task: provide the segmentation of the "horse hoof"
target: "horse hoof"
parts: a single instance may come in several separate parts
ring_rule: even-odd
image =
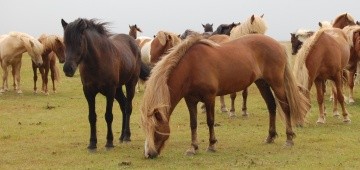
[[[187,150],[185,154],[187,156],[194,156],[196,154],[196,150],[193,148],[191,148]]]
[[[110,150],[114,148],[114,146],[112,142],[111,143],[107,143],[105,146],[107,150]]]
[[[333,112],[333,117],[337,117],[337,119],[340,115],[338,111],[334,111],[336,112]]]
[[[221,110],[221,112],[226,113],[228,112],[228,109],[226,107],[222,107]]]
[[[86,148],[90,151],[94,151],[98,148],[97,147],[96,145],[91,145],[91,144]]]
[[[317,122],[315,123],[320,124],[325,124],[325,118],[318,118]]]
[[[343,122],[346,123],[351,123],[351,120],[347,117],[348,118],[344,118]]]
[[[288,147],[292,147],[294,144],[295,143],[291,140],[287,140],[285,143],[285,146]]]
[[[124,138],[120,138],[120,143],[130,143],[131,141],[130,137],[122,137]]]
[[[349,98],[349,104],[354,104],[355,102],[353,98]]]
[[[22,94],[23,93],[22,90],[17,90],[17,94]]]
[[[229,113],[229,118],[235,118],[236,117],[235,112],[231,111]]]
[[[265,143],[269,144],[274,143],[274,138],[268,137],[265,141]]]
[[[0,89],[0,93],[4,93],[6,91],[4,89]]]
[[[216,152],[216,150],[214,146],[210,146],[207,148],[207,152],[211,152],[212,153]]]
[[[242,114],[243,117],[248,117],[249,113],[245,111],[243,111]]]

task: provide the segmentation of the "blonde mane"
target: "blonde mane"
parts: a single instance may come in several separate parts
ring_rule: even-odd
[[[179,62],[186,52],[190,47],[197,43],[202,43],[213,47],[219,45],[212,41],[205,39],[200,36],[190,36],[186,40],[181,43],[171,50],[171,52],[163,57],[163,59],[159,61],[151,71],[151,75],[147,83],[147,87],[144,93],[143,100],[141,106],[141,118],[143,130],[146,132],[147,138],[150,146],[154,147],[153,140],[155,128],[157,122],[154,115],[154,112],[158,112],[161,116],[164,121],[168,121],[167,114],[170,110],[170,95],[169,88],[167,83],[169,76],[173,69],[177,66]]]
[[[23,42],[23,43],[25,47],[28,52],[33,53],[38,56],[40,56],[43,52],[43,46],[38,40],[31,36],[25,33],[17,32],[11,32],[10,31],[9,36],[11,36],[18,39]]]
[[[157,36],[161,44],[162,45],[164,46],[166,44],[167,36],[170,36],[172,41],[171,40],[171,45],[174,46],[180,43],[181,41],[181,39],[177,36],[179,35],[169,32],[163,31],[159,31],[156,36]]]
[[[260,34],[265,34],[267,27],[265,22],[261,16],[257,16],[253,15],[249,18],[243,23],[233,28],[230,33],[230,39],[233,40],[241,37],[242,36],[249,34],[257,33]],[[252,18],[254,18],[253,22],[252,23]]]
[[[354,16],[352,16],[348,13],[344,13],[342,14],[341,14],[335,18],[335,20],[331,23],[333,24],[337,22],[342,16],[346,15],[348,20],[349,20],[355,23],[355,19],[352,17]]]
[[[39,42],[43,44],[44,48],[44,52],[46,50],[54,50],[59,47],[58,46],[57,40],[61,42],[63,45],[63,41],[62,37],[55,35],[50,35],[42,34],[38,39]]]
[[[360,30],[360,26],[358,25],[355,25],[351,26],[347,26],[343,28],[344,31],[347,36],[349,43],[350,41],[350,46],[353,47],[354,45],[353,38],[354,32],[359,32]]]

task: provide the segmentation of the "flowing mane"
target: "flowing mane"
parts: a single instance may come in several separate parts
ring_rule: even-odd
[[[257,16],[253,15],[249,18],[243,23],[233,28],[230,33],[230,39],[236,39],[240,37],[248,34],[252,34],[256,33],[261,34],[265,34],[267,27],[265,22],[261,16]]]
[[[343,28],[344,31],[348,38],[349,43],[350,41],[350,46],[353,47],[354,45],[353,39],[354,33],[355,32],[356,32],[360,31],[360,26],[358,25],[353,25],[351,26],[347,26]]]
[[[55,35],[51,35],[43,34],[37,39],[43,44],[44,48],[44,50],[56,49],[56,48],[58,44],[56,43],[58,39],[62,44],[63,42],[63,38],[59,36]]]
[[[154,111],[159,112],[164,120],[168,120],[167,119],[166,113],[168,113],[170,109],[170,95],[169,88],[167,82],[169,76],[172,71],[177,65],[188,49],[192,46],[197,43],[202,43],[214,47],[219,45],[200,36],[191,36],[185,40],[177,46],[168,54],[164,56],[162,60],[159,61],[151,71],[151,75],[147,83],[147,89],[144,93],[143,100],[147,102],[142,102],[141,111],[142,113],[141,118],[144,131],[145,130],[153,130],[156,124],[156,120],[153,115]],[[148,136],[154,133],[146,133]],[[148,137],[153,138],[153,135]],[[155,93],[157,95],[151,95]]]
[[[338,22],[339,18],[340,20],[342,16],[343,17],[345,14],[347,18],[349,21],[356,23],[355,22],[355,21],[353,17],[354,16],[352,16],[348,13],[345,13],[341,14],[335,18],[335,20],[331,23],[333,24],[337,22]]]
[[[9,35],[10,36],[17,38],[23,42],[25,47],[28,52],[32,52],[36,55],[40,55],[42,54],[44,49],[43,46],[38,40],[31,36],[25,33],[17,32],[10,32]]]

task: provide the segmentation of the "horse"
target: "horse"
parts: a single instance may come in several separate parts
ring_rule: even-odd
[[[165,54],[172,48],[179,44],[181,41],[180,37],[176,34],[169,32],[163,31],[159,31],[151,43],[150,52],[150,62],[154,64],[161,60],[164,54]]]
[[[251,84],[255,82],[265,101],[269,112],[269,132],[266,142],[271,144],[277,135],[275,124],[276,122],[276,100],[280,106],[286,122],[286,134],[287,136],[286,145],[290,146],[294,145],[293,138],[295,134],[292,129],[292,125],[297,124],[302,124],[305,120],[305,115],[309,108],[309,103],[306,97],[298,91],[294,76],[290,70],[290,66],[287,60],[287,55],[280,43],[273,39],[267,36],[258,34],[251,34],[229,42],[219,45],[211,41],[198,36],[194,36],[187,39],[177,46],[168,54],[153,68],[151,76],[148,81],[148,85],[141,104],[141,124],[146,136],[144,152],[146,158],[155,158],[160,154],[166,141],[170,135],[170,128],[169,124],[171,115],[176,106],[182,98],[184,98],[190,114],[191,140],[191,147],[185,152],[189,155],[194,155],[198,149],[197,130],[197,103],[201,101],[205,103],[206,107],[207,123],[209,130],[209,142],[208,151],[216,151],[215,144],[217,141],[214,132],[214,105],[216,96],[228,94],[243,90]],[[275,98],[271,90],[273,91],[276,97]]]
[[[354,19],[349,13],[346,13],[342,14],[336,17],[332,24],[332,25],[334,28],[338,28],[342,29],[347,26],[350,25],[354,25],[356,24]]]
[[[74,22],[68,23],[62,19],[61,21],[64,31],[65,56],[66,58],[63,70],[66,76],[73,77],[78,66],[83,87],[83,91],[88,104],[90,129],[90,142],[87,148],[91,150],[97,149],[97,141],[95,97],[99,92],[106,97],[106,107],[105,118],[107,125],[107,141],[105,147],[110,148],[114,147],[113,142],[112,124],[113,118],[112,110],[114,99],[119,103],[123,118],[121,134],[119,138],[120,142],[131,142],[130,138],[131,134],[130,129],[130,118],[132,111],[132,102],[135,92],[135,87],[139,77],[145,81],[149,75],[149,69],[141,62],[140,55],[140,51],[134,39],[128,35],[124,34],[111,34],[106,27],[107,23],[101,23],[93,19],[78,18]],[[125,86],[126,92],[126,98],[123,91],[122,86]]]
[[[204,32],[208,32],[212,33],[213,31],[213,24],[206,23],[205,26],[203,23],[202,26],[204,28]]]
[[[200,33],[190,29],[186,29],[180,36],[180,39],[183,40],[187,38],[188,36],[193,35],[200,35],[206,37],[206,38],[211,36],[212,34],[213,33],[209,32]]]
[[[291,37],[292,53],[292,55],[296,55],[298,51],[302,46],[303,42],[314,34],[316,32],[302,29],[298,29],[296,32],[290,33]]]
[[[358,44],[360,40],[360,26],[358,25],[353,25],[351,26],[347,26],[343,28],[347,35],[349,40],[353,41],[352,42],[350,53],[350,58],[348,64],[346,68],[349,72],[349,74],[348,78],[349,78],[348,82],[350,91],[349,96],[349,103],[351,104],[355,102],[353,97],[354,93],[353,91],[355,82],[355,72],[356,74],[358,70],[358,66],[360,59],[360,55],[358,45],[360,44]]]
[[[137,39],[137,32],[143,33],[142,32],[142,31],[136,24],[134,25],[129,25],[129,30],[130,28],[129,33],[129,35],[135,39]]]
[[[344,122],[351,122],[344,104],[344,97],[342,93],[342,73],[349,60],[350,52],[350,43],[345,33],[341,29],[335,28],[329,28],[327,29],[321,29],[318,31],[311,37],[304,42],[303,47],[299,51],[295,59],[294,72],[300,87],[309,91],[314,83],[315,83],[317,91],[317,99],[319,107],[319,116],[317,123],[325,124],[324,103],[325,81],[328,79],[333,81],[336,88],[333,92],[336,99],[334,104],[336,108],[336,103],[338,100],[342,108]],[[310,100],[310,94],[306,93],[307,98]]]
[[[32,61],[37,65],[41,65],[43,62],[41,55],[43,51],[43,46],[38,40],[31,36],[25,33],[17,32],[11,32],[1,36],[0,39],[0,60],[1,66],[3,70],[3,74],[2,78],[3,82],[2,86],[0,90],[0,93],[3,93],[8,90],[8,79],[7,81],[8,73],[8,67],[11,66],[12,68],[13,81],[14,89],[16,93],[20,94],[23,92],[20,88],[20,72],[22,61],[22,54],[27,51],[30,56]]]
[[[41,74],[42,82],[42,93],[43,91],[46,95],[50,94],[48,92],[48,79],[49,69],[51,73],[51,77],[53,88],[53,92],[56,93],[55,81],[60,79],[59,78],[60,74],[59,75],[59,70],[56,64],[56,59],[57,57],[60,63],[64,63],[65,61],[64,46],[62,38],[58,36],[54,35],[50,35],[42,34],[38,39],[38,41],[42,44],[43,44],[44,49],[42,55],[43,64],[41,66],[37,66],[32,60],[32,67],[34,75],[33,77],[34,83],[34,93],[37,93],[37,88],[36,83],[38,78],[37,73],[38,67]]]
[[[218,26],[216,30],[212,33],[212,35],[221,34],[230,35],[231,30],[235,27],[241,24],[240,22],[236,23],[232,22],[234,23],[228,24],[222,24]]]
[[[230,34],[230,40],[238,39],[239,38],[245,35],[252,34],[265,34],[267,27],[265,22],[262,17],[265,15],[258,16],[252,15],[251,17],[247,19],[244,23],[236,26],[231,29]],[[247,100],[248,92],[247,88],[245,88],[242,93],[243,99],[242,112],[242,116],[248,116],[247,107]],[[235,112],[234,101],[236,97],[236,93],[230,95],[232,101],[232,105],[229,114],[230,117],[235,117]],[[224,107],[226,108],[225,104]]]

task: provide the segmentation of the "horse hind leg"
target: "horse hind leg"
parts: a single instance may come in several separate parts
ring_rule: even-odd
[[[346,123],[352,122],[351,121],[348,115],[349,115],[348,112],[345,107],[344,97],[342,91],[342,86],[341,73],[339,73],[335,78],[334,80],[336,88],[337,93],[336,96],[337,100],[338,100],[342,108],[343,116],[344,119],[342,120]]]
[[[317,99],[319,110],[319,117],[317,121],[317,123],[323,123],[321,124],[325,123],[325,114],[324,110],[325,106],[324,101],[324,91],[323,84],[326,83],[322,80],[315,80],[315,82],[314,82],[316,87],[317,93]]]
[[[248,92],[248,88],[244,89],[242,93],[243,99],[242,112],[242,116],[246,116],[245,117],[249,115],[249,113],[247,111],[247,100]]]
[[[197,104],[199,101],[193,98],[187,97],[185,97],[185,101],[189,111],[190,117],[191,138],[191,147],[186,151],[186,155],[190,156],[195,155],[198,149],[197,131]]]
[[[228,112],[228,109],[226,108],[225,99],[224,101],[224,96],[220,96],[220,100],[221,106],[220,108],[221,112],[226,113]]]
[[[33,61],[32,62],[33,75],[34,89],[33,87],[34,93],[37,93],[37,84],[36,86],[38,78],[37,73],[37,67]]]
[[[349,104],[351,104],[355,103],[353,96],[354,94],[353,95],[354,91],[354,85],[355,81],[354,83],[355,78],[355,74],[356,70],[354,71],[350,71],[349,73],[349,77],[348,81],[349,81],[348,83],[350,92],[349,95]]]
[[[116,91],[115,98],[118,102],[122,113],[122,118],[123,120],[122,125],[121,134],[119,138],[120,143],[125,142],[131,141],[130,140],[130,138],[126,137],[125,133],[124,132],[125,127],[126,115],[127,100],[123,92],[121,87],[118,87]]]
[[[269,132],[268,136],[265,141],[267,143],[273,143],[276,137],[277,137],[276,126],[276,106],[275,99],[271,91],[270,87],[265,81],[265,80],[260,79],[262,80],[259,80],[255,81],[256,86],[257,86],[261,94],[261,95],[265,101],[266,104],[269,111]]]
[[[18,64],[14,65],[13,66],[14,85],[14,88],[17,94],[21,94],[23,93],[21,89],[20,88],[20,74],[21,64],[21,60]]]
[[[231,107],[229,113],[229,117],[232,117],[230,118],[235,117],[236,117],[235,110],[235,100],[237,95],[236,92],[231,94],[230,93],[231,103]]]
[[[115,88],[111,89],[109,89],[108,94],[106,96],[106,107],[105,118],[107,125],[107,135],[106,140],[107,138],[107,142],[105,146],[105,147],[109,149],[114,147],[113,142],[113,134],[112,129],[113,115],[112,111],[113,105],[114,100]]]

